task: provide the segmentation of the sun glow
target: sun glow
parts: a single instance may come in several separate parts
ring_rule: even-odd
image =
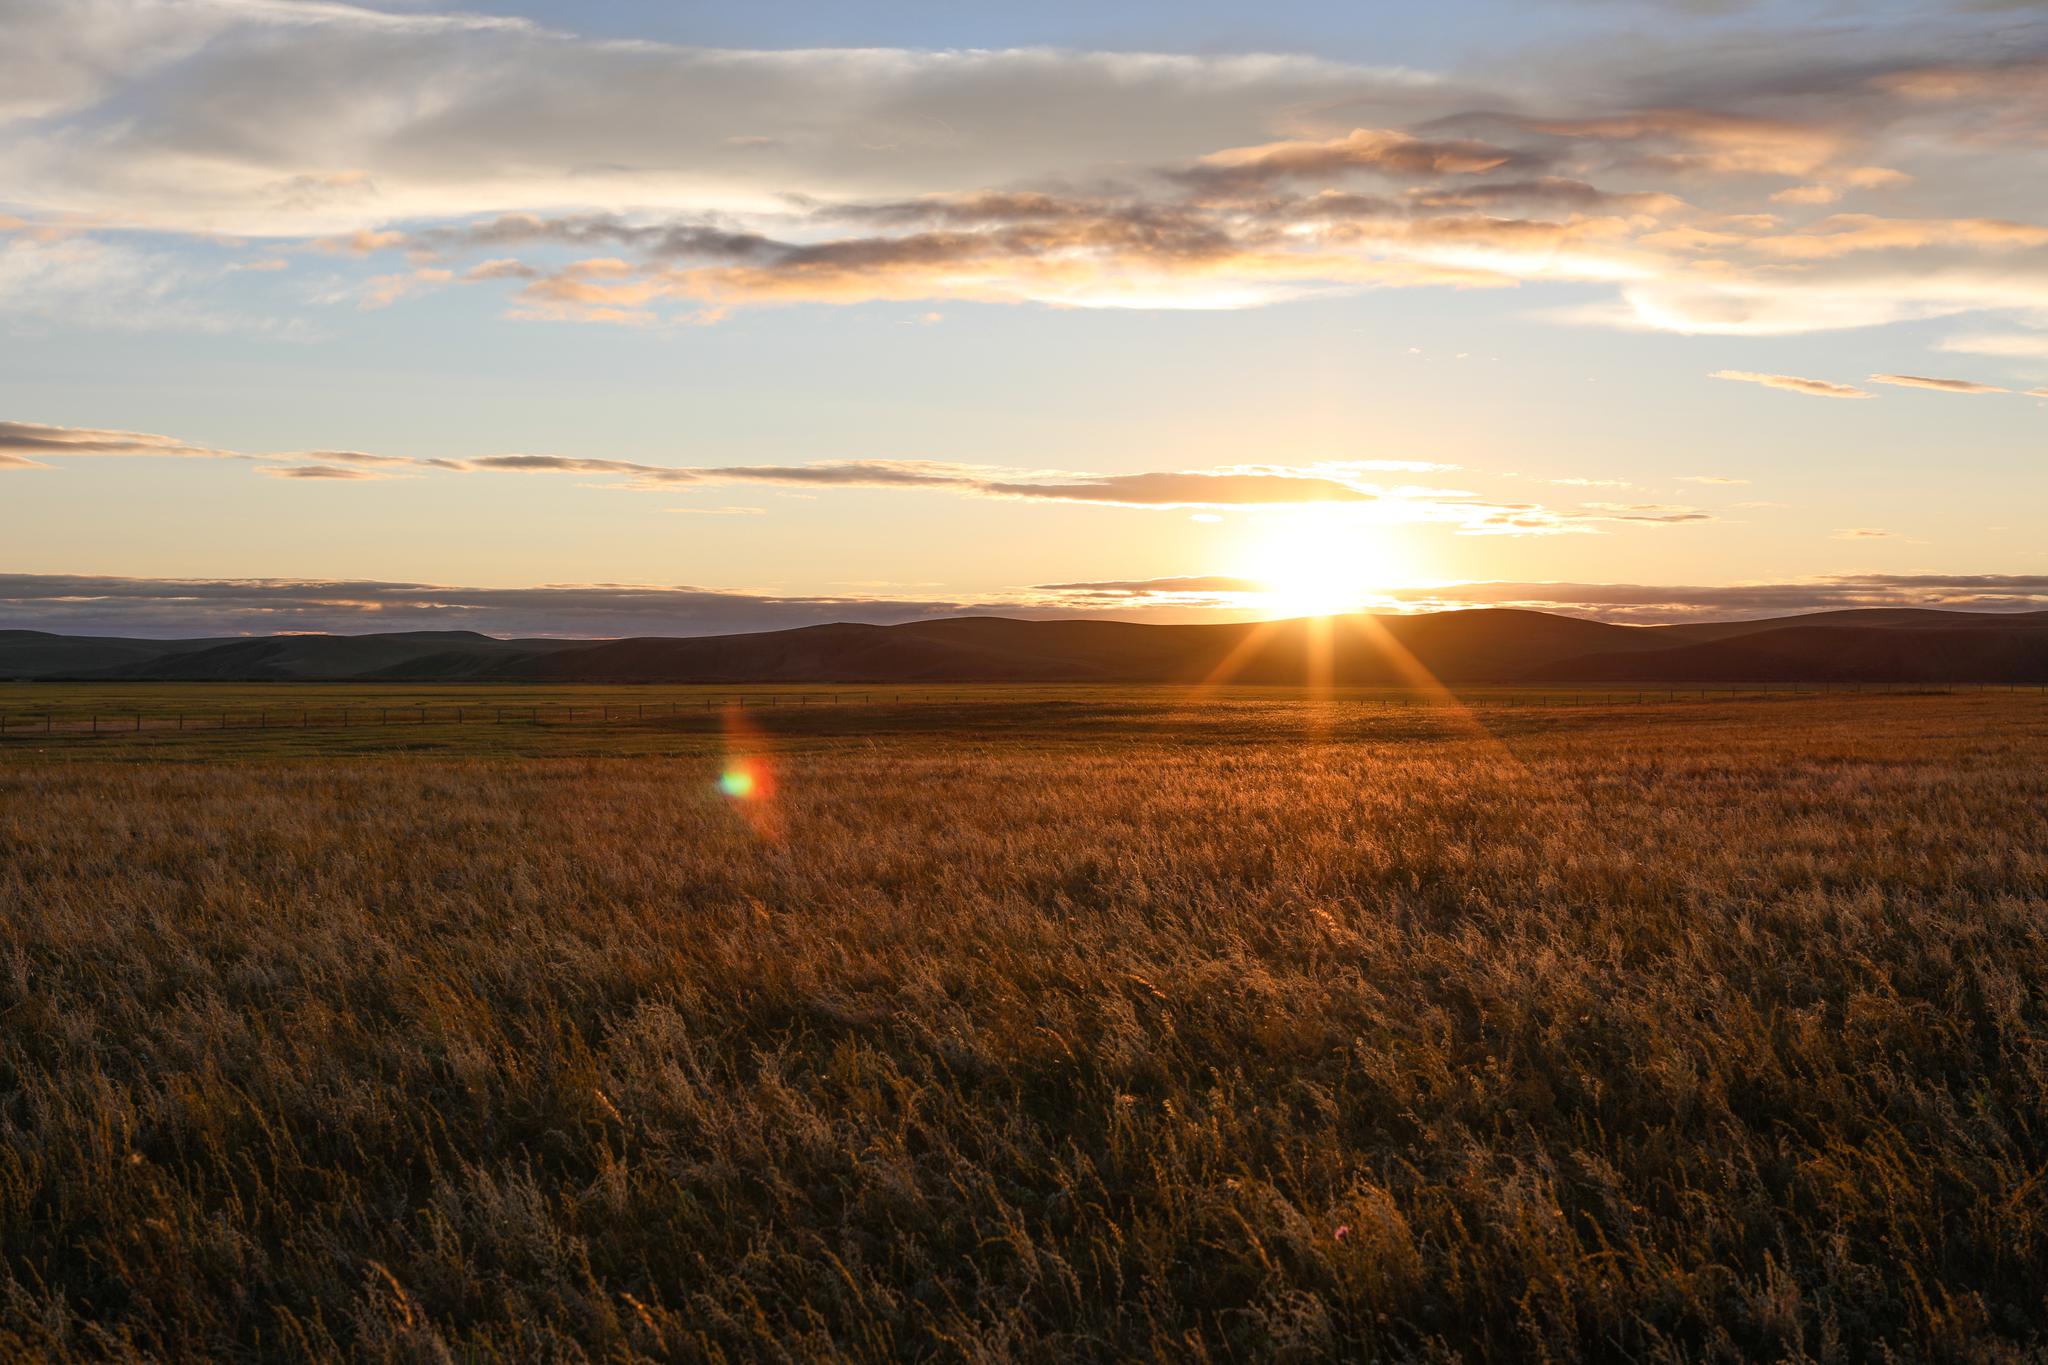
[[[1384,590],[1407,580],[1398,563],[1398,532],[1387,523],[1359,515],[1359,508],[1341,507],[1307,507],[1262,520],[1242,555],[1243,575],[1261,585],[1262,604],[1278,616],[1322,616],[1350,613],[1385,604]]]

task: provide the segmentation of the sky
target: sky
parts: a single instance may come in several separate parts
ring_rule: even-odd
[[[1677,0],[1385,3],[652,3],[351,4],[325,0],[0,0],[0,627],[146,636],[457,627],[504,635],[692,634],[980,612],[1170,620],[1510,605],[1644,623],[1874,605],[2048,609],[2048,3],[1852,4]]]

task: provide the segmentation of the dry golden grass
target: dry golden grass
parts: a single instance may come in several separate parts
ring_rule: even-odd
[[[170,762],[11,751],[0,765],[0,1357],[477,1359],[1664,1358],[2018,1358],[2048,1344],[2048,706],[2033,697],[1969,696],[1434,715],[1387,709],[1330,715],[1251,701],[1200,715],[1132,705],[1120,724],[1018,707],[967,729],[796,730],[756,741],[776,764],[772,817],[718,795],[714,737],[635,732],[632,757],[453,754]]]

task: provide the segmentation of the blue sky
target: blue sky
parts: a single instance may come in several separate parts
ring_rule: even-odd
[[[2043,440],[2048,382],[2048,41],[2039,7],[1558,4],[1433,6],[1199,5],[354,6],[294,0],[124,0],[90,8],[29,2],[0,12],[0,348],[0,625],[163,632],[459,623],[488,630],[673,633],[982,609],[1183,619],[1324,609],[1514,603],[1645,620],[1873,602],[2048,606]]]

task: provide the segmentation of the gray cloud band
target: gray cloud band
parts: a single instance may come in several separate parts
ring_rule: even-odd
[[[1245,614],[1246,597],[1263,589],[1255,580],[1218,576],[1055,583],[979,599],[901,599],[878,596],[777,596],[673,586],[601,584],[482,588],[360,580],[177,580],[100,576],[0,574],[0,627],[86,634],[185,637],[301,631],[356,633],[410,629],[462,629],[502,636],[605,637],[734,633],[845,621],[887,624],[979,611],[1029,615],[1097,615],[1144,619],[1216,619],[1219,607]],[[2048,611],[2048,575],[1864,575],[1791,582],[1713,586],[1485,582],[1399,590],[1390,596],[1414,609],[1496,606],[1535,607],[1621,621],[1668,621],[1782,614],[1845,607],[1899,606]]]

